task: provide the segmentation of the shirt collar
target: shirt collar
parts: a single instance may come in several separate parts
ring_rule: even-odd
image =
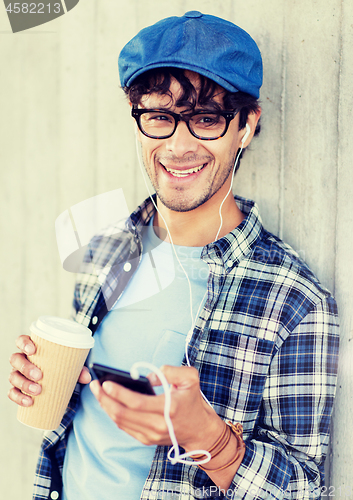
[[[205,246],[200,257],[212,256],[221,259],[223,266],[229,271],[248,255],[252,252],[255,247],[262,238],[265,233],[257,204],[251,200],[243,198],[239,196],[234,196],[235,200],[239,208],[245,217],[239,226],[223,237],[216,241]]]
[[[245,216],[242,222],[233,230],[225,236],[216,241],[205,246],[202,251],[201,258],[213,257],[211,258],[221,259],[223,266],[229,271],[251,252],[265,233],[257,204],[253,201],[239,196],[234,197],[238,207]],[[149,197],[136,209],[131,216],[132,225],[138,228],[148,224],[155,211],[155,207]],[[156,201],[156,194],[153,199]]]

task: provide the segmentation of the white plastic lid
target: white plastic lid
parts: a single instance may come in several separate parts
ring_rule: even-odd
[[[33,322],[31,326],[31,331],[35,334],[44,339],[57,344],[69,347],[86,349],[84,348],[92,348],[94,344],[94,340],[90,329],[74,321],[52,316],[40,316],[37,321]]]

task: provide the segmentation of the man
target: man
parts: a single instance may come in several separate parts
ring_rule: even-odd
[[[260,108],[257,100],[262,80],[261,56],[255,43],[245,31],[224,20],[192,11],[179,18],[168,18],[140,32],[120,53],[119,73],[136,122],[136,135],[146,170],[156,192],[131,215],[123,232],[110,228],[93,238],[75,288],[75,319],[93,329],[96,341],[89,360],[128,370],[134,362],[142,360],[164,365],[162,370],[172,388],[171,418],[178,443],[187,452],[193,452],[194,464],[172,463],[168,457],[171,441],[164,415],[164,395],[148,396],[135,393],[117,384],[92,382],[86,370],[81,374],[82,391],[78,388],[58,430],[46,434],[37,471],[34,499],[44,498],[85,499],[127,498],[131,499],[202,498],[283,499],[319,498],[324,482],[324,467],[337,370],[338,334],[337,309],[333,298],[290,247],[264,229],[255,203],[231,195],[232,178],[240,155],[258,131]],[[39,394],[41,375],[25,357],[36,349],[27,336],[20,336],[17,343],[22,353],[13,354],[10,398],[23,406],[31,404],[33,398],[22,393]],[[148,292],[154,271],[168,285],[159,293]],[[211,460],[201,465],[196,465],[205,455],[208,450]],[[104,272],[98,277],[91,272],[92,264]],[[156,387],[160,382],[152,374],[151,381]]]

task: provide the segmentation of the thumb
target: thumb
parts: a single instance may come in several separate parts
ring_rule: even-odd
[[[87,367],[84,366],[79,377],[78,382],[82,384],[87,384],[91,382],[91,376]]]
[[[160,369],[165,376],[169,384],[178,389],[189,389],[195,385],[199,388],[199,377],[197,369],[193,367],[189,367],[185,366],[178,367],[167,365],[163,365]]]

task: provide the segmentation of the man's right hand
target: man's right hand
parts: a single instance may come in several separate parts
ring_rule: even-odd
[[[12,370],[9,377],[9,380],[13,387],[10,390],[8,394],[9,399],[21,406],[29,406],[33,404],[33,398],[25,393],[36,395],[40,394],[41,390],[41,385],[36,382],[42,379],[43,374],[36,366],[27,359],[27,355],[33,355],[36,351],[36,347],[28,335],[22,335],[17,338],[16,345],[21,352],[18,352],[11,355],[10,359],[10,363],[12,366]]]
[[[9,390],[8,395],[9,399],[21,406],[31,406],[33,403],[33,399],[30,395],[36,396],[40,394],[42,389],[40,384],[38,383],[43,377],[42,371],[27,359],[27,355],[33,355],[36,351],[36,347],[28,335],[24,335],[17,337],[16,345],[21,352],[18,352],[11,355],[10,359],[10,363],[12,366],[12,370],[9,377],[9,380],[13,387]],[[91,381],[91,377],[87,368],[84,367],[78,380],[81,384],[87,384]]]

